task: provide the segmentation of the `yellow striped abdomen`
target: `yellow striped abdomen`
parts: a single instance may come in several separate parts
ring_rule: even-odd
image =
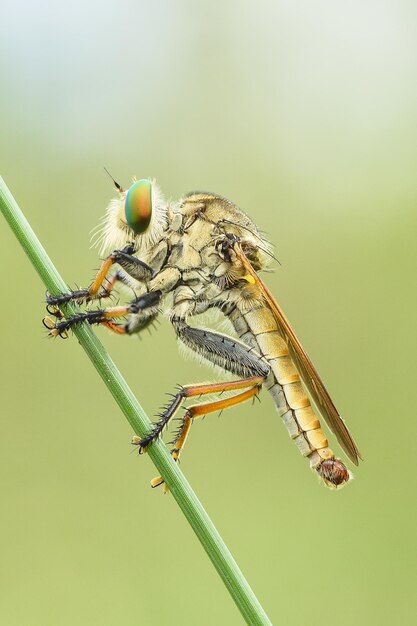
[[[313,469],[317,470],[327,484],[332,487],[336,487],[345,483],[349,480],[349,472],[341,461],[335,458],[333,451],[328,446],[328,442],[304,388],[299,374],[289,353],[288,346],[280,334],[273,314],[267,306],[259,306],[248,311],[241,311],[236,307],[227,314],[241,339],[250,346],[256,348],[271,367],[271,372],[265,382],[266,387],[273,397],[280,415],[291,437],[295,442],[302,455],[308,458]]]

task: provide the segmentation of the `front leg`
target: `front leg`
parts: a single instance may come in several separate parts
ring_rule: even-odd
[[[79,302],[108,297],[117,280],[124,282],[123,276],[117,273],[107,280],[107,284],[103,287],[104,282],[112,265],[116,263],[124,269],[127,275],[140,282],[145,282],[149,281],[155,276],[155,272],[149,266],[134,255],[134,246],[131,243],[121,250],[116,250],[104,260],[94,279],[88,288],[71,291],[55,296],[47,294],[47,303],[48,307],[58,306],[72,300]]]
[[[66,336],[66,332],[75,325],[84,321],[90,324],[100,324],[119,334],[133,334],[141,330],[155,319],[159,311],[159,305],[163,295],[171,291],[179,281],[181,276],[179,270],[173,267],[166,267],[153,277],[147,284],[148,291],[132,300],[128,305],[81,312],[64,320],[62,314],[55,313],[57,320],[55,321],[48,317],[44,318],[43,322],[53,336]],[[128,316],[126,324],[119,324],[113,319]],[[137,260],[136,256],[131,258]]]
[[[155,319],[159,312],[159,305],[162,295],[161,291],[154,291],[145,293],[131,301],[128,305],[111,307],[81,312],[66,319],[59,317],[57,321],[53,322],[48,318],[44,318],[44,325],[48,328],[50,336],[66,336],[67,332],[76,325],[82,322],[86,322],[91,325],[96,324],[105,326],[118,334],[133,334],[140,331],[151,323]],[[115,319],[127,317],[127,321],[122,324],[116,322]]]

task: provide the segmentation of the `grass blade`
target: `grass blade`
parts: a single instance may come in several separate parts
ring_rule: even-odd
[[[159,440],[150,446],[148,453],[159,472],[164,478],[172,494],[197,536],[247,623],[256,626],[264,626],[272,624],[269,619],[202,505],[163,443]],[[144,436],[149,430],[151,422],[114,363],[89,325],[81,324],[74,327],[74,333],[137,435]],[[0,176],[0,208],[15,235],[50,293],[56,294],[68,290],[66,285],[17,204],[2,178]],[[73,303],[69,303],[63,308],[67,316],[76,313],[78,309]]]

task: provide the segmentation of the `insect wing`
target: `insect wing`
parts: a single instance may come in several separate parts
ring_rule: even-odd
[[[260,291],[275,317],[280,334],[287,344],[291,356],[311,396],[329,427],[336,436],[339,443],[352,462],[357,465],[362,456],[344,421],[337,410],[313,364],[302,346],[288,320],[268,288],[259,276],[244,253],[239,243],[234,243],[234,250],[239,260]]]

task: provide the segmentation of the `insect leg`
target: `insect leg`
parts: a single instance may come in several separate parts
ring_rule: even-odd
[[[235,374],[242,378],[238,381],[216,383],[209,385],[193,385],[182,387],[180,391],[168,405],[160,415],[160,419],[154,426],[147,436],[136,442],[142,450],[148,446],[150,442],[156,439],[172,418],[185,398],[193,395],[197,395],[220,392],[259,384],[264,381],[270,371],[270,366],[243,343],[231,337],[212,331],[190,327],[182,320],[174,319],[173,324],[179,338],[190,348],[214,364],[220,366],[228,372]]]
[[[213,364],[219,366],[228,372],[235,374],[243,378],[255,376],[267,377],[271,369],[269,364],[258,355],[249,347],[237,339],[209,330],[192,327],[187,324],[184,320],[173,319],[172,322],[178,337],[184,344],[194,352],[207,360]]]
[[[154,424],[152,430],[143,438],[135,437],[133,444],[140,446],[139,453],[143,452],[151,442],[158,438],[164,429],[175,415],[182,404],[188,397],[198,396],[216,393],[221,393],[253,386],[258,387],[264,382],[264,376],[255,376],[234,381],[226,381],[218,383],[187,385],[181,387],[177,393],[164,409],[160,415],[160,420]]]
[[[174,447],[171,452],[173,459],[177,461],[184,446],[194,419],[213,412],[220,411],[245,401],[258,394],[261,386],[264,381],[264,377],[254,377],[246,379],[223,383],[218,383],[203,385],[192,385],[183,387],[170,404],[162,416],[161,420],[155,426],[151,434],[145,440],[134,436],[132,443],[139,446],[141,451],[160,433],[167,422],[164,417],[171,419],[178,409],[183,400],[187,397],[204,394],[243,388],[250,387],[246,391],[227,398],[211,402],[198,404],[188,407],[181,421],[181,425],[177,432],[173,442]],[[154,487],[158,486],[164,482],[163,477],[159,476],[151,480],[151,486]]]
[[[102,324],[120,334],[132,334],[138,332],[151,323],[159,313],[159,304],[164,294],[170,292],[179,281],[180,273],[178,269],[173,267],[167,267],[154,275],[152,279],[147,282],[145,293],[135,298],[126,307],[110,307],[99,310],[80,313],[65,320],[59,312],[54,313],[59,321],[55,322],[48,317],[42,321],[53,336],[64,335],[68,329],[79,322],[86,321],[91,324]],[[115,317],[120,317],[128,315],[127,324],[121,325],[108,321]],[[135,264],[138,260],[140,268],[142,262],[131,256],[129,262],[133,259]]]
[[[72,300],[80,301],[108,297],[114,285],[117,280],[123,280],[122,276],[117,274],[113,275],[109,280],[109,284],[103,287],[104,282],[112,265],[116,263],[120,265],[126,272],[130,276],[136,280],[143,282],[152,279],[154,275],[154,271],[145,263],[133,255],[134,249],[131,244],[120,250],[116,250],[104,260],[94,279],[88,288],[71,291],[55,296],[47,294],[47,302],[48,306],[58,306]]]
[[[181,318],[174,318],[172,322],[179,339],[189,348],[212,363],[221,367],[228,372],[241,376],[241,380],[207,385],[193,385],[182,387],[160,415],[160,419],[145,438],[134,437],[133,444],[140,446],[140,451],[144,451],[147,446],[160,435],[163,429],[173,417],[181,405],[185,398],[197,395],[227,391],[249,387],[249,389],[232,397],[209,403],[192,406],[187,410],[180,428],[174,441],[173,457],[177,459],[187,437],[193,418],[211,412],[223,409],[243,401],[257,394],[260,387],[270,372],[270,366],[257,355],[248,346],[236,339],[213,331],[191,327]],[[151,483],[153,487],[163,483],[163,479],[159,476]]]
[[[249,399],[258,394],[263,381],[261,377],[258,383],[243,392],[227,398],[208,403],[203,403],[190,406],[183,417],[181,425],[176,434],[175,438],[172,442],[174,447],[171,453],[175,461],[178,459],[183,448],[192,423],[194,419],[216,411],[221,411],[228,407],[236,405]]]
[[[111,307],[89,311],[81,312],[67,319],[60,318],[51,326],[49,317],[44,320],[44,324],[49,330],[51,336],[57,336],[65,334],[70,328],[79,323],[85,321],[91,325],[96,324],[104,325],[113,331],[119,334],[130,334],[137,332],[149,323],[158,314],[158,307],[161,297],[161,291],[148,292],[131,301],[128,305]],[[125,317],[128,316],[128,320],[123,324],[119,324],[113,321],[116,318]]]

